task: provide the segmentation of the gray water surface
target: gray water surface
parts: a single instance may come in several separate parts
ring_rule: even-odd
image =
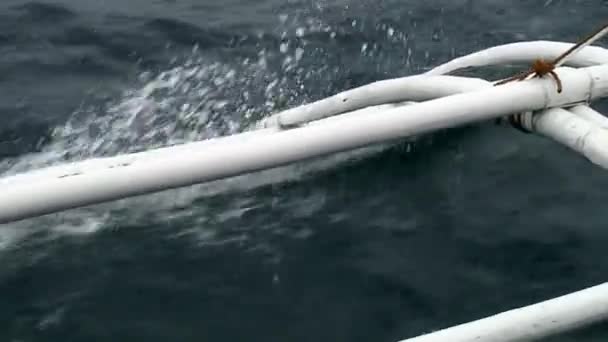
[[[117,202],[0,226],[0,341],[395,341],[602,283],[608,274],[606,212],[608,177],[604,171],[549,140],[486,123],[436,133],[412,143],[348,154],[215,183]],[[9,174],[65,161],[130,152],[238,132],[270,113],[376,80],[418,73],[453,57],[498,44],[535,39],[573,41],[606,22],[608,7],[604,1],[323,1],[95,0],[27,1],[5,0],[0,6],[0,172]],[[608,326],[602,324],[553,341],[598,341],[608,339]]]

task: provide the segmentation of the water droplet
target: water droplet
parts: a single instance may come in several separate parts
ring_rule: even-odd
[[[296,62],[300,60],[302,58],[304,51],[305,50],[301,48],[297,48],[295,54],[295,56]]]
[[[278,82],[277,80],[273,80],[270,84],[269,83],[266,89],[266,93],[268,93],[276,86]]]
[[[432,36],[432,41],[433,41],[437,42],[441,40],[441,33],[439,29],[434,29]]]
[[[288,43],[286,42],[280,44],[280,48],[279,48],[281,53],[286,53],[288,50]]]

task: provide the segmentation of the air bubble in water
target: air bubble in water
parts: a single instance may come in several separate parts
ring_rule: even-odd
[[[281,53],[286,53],[288,50],[288,43],[286,42],[282,43],[281,42],[279,49]]]
[[[432,34],[432,41],[433,41],[437,42],[441,40],[441,34],[440,29],[434,29],[433,33]]]
[[[297,48],[295,54],[295,56],[296,62],[300,60],[302,58],[304,51],[305,50],[301,48]]]

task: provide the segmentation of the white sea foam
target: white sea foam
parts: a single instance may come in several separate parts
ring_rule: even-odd
[[[255,58],[240,58],[227,62],[203,53],[195,46],[187,56],[175,58],[165,70],[158,72],[145,71],[140,74],[136,83],[126,87],[122,95],[103,104],[85,105],[71,115],[65,124],[53,129],[52,141],[39,152],[0,162],[0,175],[6,176],[46,166],[101,156],[108,156],[206,139],[245,131],[254,125],[256,121],[283,108],[304,102],[303,82],[308,78],[329,71],[324,69],[312,70],[304,65],[307,53],[306,32],[335,32],[332,28],[316,19],[280,15],[276,20],[286,25],[282,35],[284,42],[273,51],[261,49]],[[195,199],[228,191],[240,191],[278,182],[297,179],[311,172],[334,167],[342,162],[373,153],[376,149],[364,149],[314,161],[191,187],[74,210],[2,226],[0,230],[0,250],[10,246],[43,227],[57,234],[90,234],[111,225],[122,225],[149,220],[164,220],[205,215],[204,209],[200,203],[192,205]],[[207,242],[213,239],[213,233],[200,232]],[[398,35],[392,27],[382,27],[393,36]],[[236,213],[247,208],[231,208]]]

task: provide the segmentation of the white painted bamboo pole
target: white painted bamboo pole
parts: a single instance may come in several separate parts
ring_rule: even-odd
[[[289,127],[366,107],[394,102],[409,101],[424,101],[458,93],[466,92],[492,86],[489,82],[480,79],[441,75],[430,77],[417,75],[378,81],[370,84],[347,90],[327,98],[281,112],[271,116],[260,124],[265,127],[277,124],[282,127]]]
[[[556,141],[579,153],[598,166],[608,169],[608,129],[603,128],[588,120],[567,110],[559,108],[552,108],[532,116],[531,125],[526,128]]]
[[[12,174],[0,178],[0,187],[10,186],[20,183],[27,183],[41,181],[48,179],[65,177],[71,175],[85,173],[107,168],[114,168],[128,165],[133,163],[156,159],[179,154],[197,153],[207,147],[217,144],[226,145],[237,142],[241,143],[279,131],[279,127],[270,127],[270,128],[255,130],[232,135],[172,146],[153,149],[135,153],[125,154],[109,157],[101,157],[88,159],[81,161],[66,163],[47,167],[22,173]]]
[[[260,136],[250,141],[235,141],[228,144],[211,144],[196,151],[187,151],[104,169],[56,178],[5,185],[0,193],[0,222],[8,222],[88,205],[215,180],[284,165],[299,161],[456,126],[519,112],[584,103],[593,98],[608,95],[608,66],[597,66],[581,69],[560,68],[558,72],[564,84],[564,91],[558,95],[551,79],[536,79],[524,82],[518,82],[445,97],[409,106],[403,106],[371,114],[345,115],[343,120],[332,120],[314,125],[310,125]]]
[[[567,109],[577,115],[591,122],[600,127],[604,128],[608,128],[608,118],[605,116],[586,105],[580,105]]]
[[[518,63],[524,63],[528,64],[532,61],[539,58],[550,60],[555,58],[560,55],[574,44],[570,43],[547,41],[534,41],[530,42],[521,42],[502,45],[490,48],[457,58],[436,67],[425,73],[424,75],[445,75],[460,69],[496,65]],[[584,67],[608,63],[608,50],[601,47],[593,46],[588,46],[566,59],[566,65],[577,67]]]
[[[608,127],[608,118],[595,111],[586,105],[579,105],[570,108],[570,112],[564,110],[554,109],[535,114],[529,112],[522,116],[523,126],[529,130],[550,138],[581,154],[593,163],[606,169],[608,168],[608,143],[607,132],[603,129]],[[446,74],[459,69],[508,63],[529,62],[535,58],[554,59],[573,44],[555,42],[539,41],[508,44],[491,48],[458,58],[437,67],[426,73],[426,75],[435,75]],[[579,66],[608,63],[608,50],[600,47],[588,46],[566,60],[567,64]]]
[[[349,111],[348,115],[354,115],[371,111],[377,111],[389,108],[396,104],[387,104],[373,105],[381,102],[376,95],[387,92],[382,98],[390,102],[402,101],[419,101],[482,88],[492,86],[489,82],[479,79],[439,75],[422,79],[421,77],[405,77],[393,80],[381,81],[345,92],[345,96],[354,97],[360,97],[355,101],[351,101],[346,104],[341,101],[322,101],[312,104],[320,114],[312,114],[318,117],[326,117]],[[264,119],[258,129],[229,136],[211,139],[174,146],[155,149],[142,152],[120,155],[112,157],[94,158],[78,162],[53,166],[0,178],[0,185],[11,183],[39,181],[50,178],[62,177],[107,168],[112,168],[152,158],[156,158],[177,153],[195,153],[201,149],[212,144],[225,144],[246,141],[281,130],[277,121],[282,112]],[[288,112],[302,115],[301,121],[309,121],[313,118],[305,116],[311,111],[311,106],[307,105],[288,110]],[[373,86],[380,86],[376,90]]]
[[[439,75],[423,78],[414,76],[382,81],[344,92],[342,96],[357,97],[356,101],[343,102],[334,100],[335,96],[328,101],[322,100],[317,103],[311,104],[319,114],[314,114],[310,117],[305,116],[312,111],[310,105],[303,106],[288,110],[289,113],[299,115],[302,123],[313,120],[313,116],[317,118],[323,118],[347,112],[351,115],[355,115],[360,112],[376,111],[388,108],[401,101],[419,101],[482,88],[492,86],[489,82],[479,79]],[[195,153],[201,149],[212,144],[226,144],[236,142],[250,141],[261,136],[276,132],[282,128],[278,126],[278,119],[283,112],[265,118],[254,130],[229,136],[211,139],[174,146],[155,149],[142,152],[101,158],[92,158],[84,161],[54,166],[19,174],[7,176],[0,178],[0,186],[4,184],[22,182],[29,182],[51,178],[83,173],[92,170],[103,168],[111,168],[147,159],[160,157],[177,153]],[[385,100],[390,103],[384,103],[380,100]]]
[[[608,283],[599,285],[553,299],[529,306],[508,311],[482,319],[413,338],[405,339],[400,342],[513,342],[534,341],[577,329],[608,319]]]
[[[422,75],[418,75],[380,81],[345,91],[330,97],[278,113],[261,122],[260,126],[264,127],[277,124],[286,127],[297,125],[307,122],[369,106],[392,102],[405,101],[423,101],[462,92],[470,91],[492,85],[488,82],[480,79],[473,79],[461,77],[446,77],[442,79],[432,78],[428,79],[424,76],[438,76],[450,73],[459,69],[511,63],[528,63],[537,58],[553,59],[573,45],[569,43],[546,41],[535,41],[508,44],[494,47],[455,59],[439,66]],[[608,63],[608,50],[597,46],[587,46],[566,60],[567,65],[582,67]]]
[[[148,150],[139,152],[108,157],[93,158],[80,161],[51,166],[27,172],[10,175],[0,178],[0,187],[13,186],[20,183],[27,183],[43,181],[47,179],[59,178],[123,166],[180,154],[199,153],[209,146],[218,145],[226,146],[233,143],[243,143],[253,141],[257,138],[279,132],[280,128],[275,125],[270,127],[212,139],[179,145]],[[379,113],[386,110],[410,104],[409,102],[394,103],[368,107],[351,112],[346,115],[339,115],[327,118],[322,121],[313,122],[312,125],[341,120],[346,120],[350,117],[355,115]]]

